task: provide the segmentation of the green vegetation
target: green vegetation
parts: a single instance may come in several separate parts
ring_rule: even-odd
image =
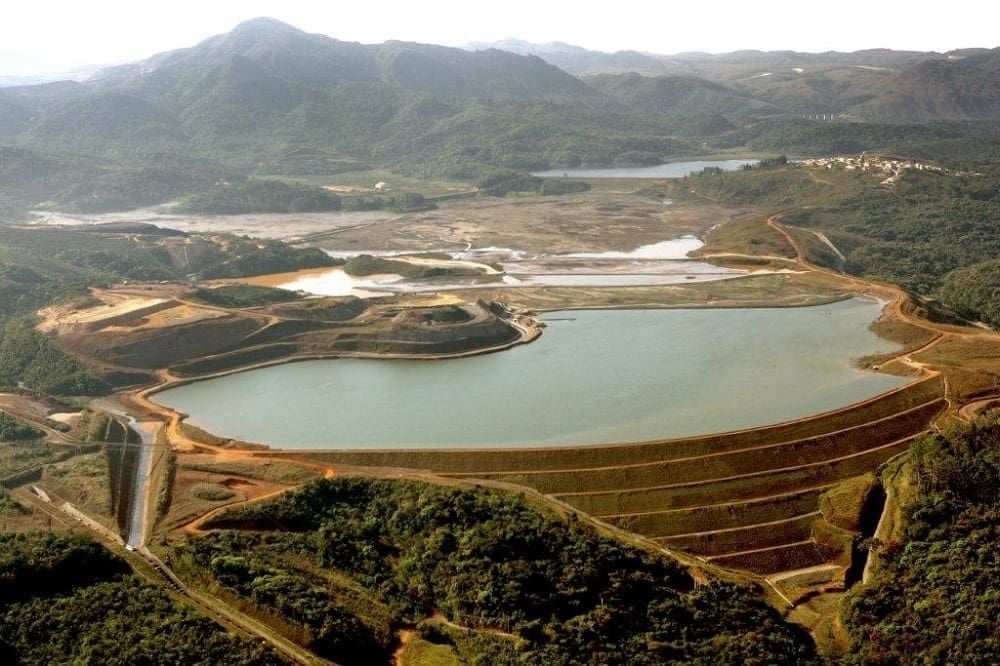
[[[192,486],[188,491],[191,496],[197,499],[219,502],[231,499],[236,497],[237,493],[224,485],[211,483],[203,483]]]
[[[807,155],[847,154],[890,149],[895,147],[902,151],[906,147],[954,138],[961,135],[962,127],[956,124],[938,123],[930,124],[918,123],[852,122],[847,121],[827,122],[785,117],[764,120],[727,135],[724,142],[730,146],[743,146],[757,150],[779,150],[788,154]]]
[[[680,198],[706,198],[740,206],[746,206],[771,212],[789,207],[821,202],[851,192],[859,187],[859,178],[837,173],[838,178],[832,182],[812,177],[806,169],[772,167],[774,168],[755,168],[730,172],[709,168],[672,183],[671,195]]]
[[[474,182],[481,192],[488,195],[500,197],[512,192],[530,192],[545,195],[561,195],[588,191],[592,188],[587,182],[561,178],[541,178],[533,176],[511,169],[490,169],[480,173]]]
[[[63,663],[170,664],[189,662],[194,654],[207,663],[230,664],[281,664],[283,660],[254,641],[241,641],[207,619],[199,616],[132,574],[126,563],[94,542],[77,535],[34,533],[26,535],[10,534],[0,535],[0,635],[5,643],[0,648],[8,663],[33,664]]]
[[[992,664],[1000,660],[1000,598],[996,586],[996,570],[1000,555],[1000,418],[996,412],[970,424],[923,436],[911,449],[908,479],[919,491],[904,508],[904,531],[900,540],[882,544],[875,576],[868,584],[856,587],[846,598],[842,608],[844,623],[853,642],[847,663],[961,663]]]
[[[20,320],[9,321],[2,331],[0,342],[0,387],[17,388],[21,386],[40,393],[50,395],[98,395],[106,393],[109,388],[103,381],[91,374],[86,367],[54,346],[49,339],[35,331],[31,326]]]
[[[892,189],[872,185],[831,205],[790,217],[791,223],[823,230],[847,256],[846,269],[852,273],[890,281],[922,294],[931,293],[941,285],[942,278],[952,270],[1000,257],[1000,239],[994,231],[994,222],[1000,215],[1000,174],[977,176],[949,176],[924,172],[907,172]]]
[[[208,43],[159,59],[153,78],[121,66],[94,83],[0,90],[0,187],[0,388],[94,396],[122,383],[68,356],[34,328],[34,311],[61,299],[86,299],[88,285],[229,278],[338,265],[321,251],[243,237],[184,235],[135,223],[59,229],[18,227],[33,207],[96,213],[181,200],[176,210],[198,214],[431,209],[433,197],[461,189],[412,181],[390,194],[333,195],[310,179],[362,168],[475,184],[488,197],[520,192],[556,195],[586,191],[587,182],[532,177],[527,172],[554,167],[645,165],[703,153],[835,154],[882,151],[929,159],[976,174],[908,173],[886,188],[873,175],[792,168],[782,155],[738,174],[708,170],[643,194],[713,201],[756,211],[716,232],[709,251],[791,256],[783,235],[762,225],[764,213],[797,208],[784,219],[811,257],[858,275],[892,281],[978,320],[1000,326],[1000,177],[997,115],[996,54],[968,52],[957,62],[888,61],[879,75],[808,66],[803,76],[785,74],[708,81],[709,73],[575,78],[534,58],[397,43],[372,46],[336,42],[269,21],[253,21]],[[339,478],[317,481],[277,500],[234,509],[217,518],[214,533],[182,538],[167,551],[180,572],[325,656],[342,661],[387,662],[403,629],[415,632],[404,653],[414,663],[803,663],[813,659],[812,647],[759,600],[758,590],[715,581],[698,585],[674,562],[503,494],[418,483]],[[877,421],[894,402],[783,429],[632,447],[475,454],[404,452],[371,454],[367,459],[534,484],[596,514],[638,513],[610,518],[624,527],[700,552],[723,555],[750,545],[779,544],[863,528],[877,487],[860,475],[906,447],[904,442],[828,465],[828,451],[860,452],[878,437],[897,437],[923,425],[934,404],[904,422]],[[923,439],[913,448],[910,482],[921,491],[906,507],[903,541],[884,544],[877,578],[847,595],[843,622],[853,641],[848,663],[997,662],[1000,601],[996,591],[1000,425],[996,417]],[[139,580],[122,560],[77,537],[0,535],[0,660],[12,663],[86,662],[175,663],[196,655],[210,663],[274,663],[278,656],[239,641]],[[0,415],[0,470],[5,476],[43,467],[46,487],[103,519],[129,498],[108,498],[108,480],[135,451],[124,447],[60,463],[62,449],[37,441],[42,434]],[[319,473],[293,464],[236,462],[183,465],[181,484],[193,484],[192,469],[296,484]],[[397,273],[416,279],[479,272],[361,255],[345,263],[350,274]],[[230,286],[193,292],[203,302],[231,308],[292,302],[297,296],[269,288]],[[796,545],[720,561],[763,571],[812,563],[817,546]],[[131,435],[107,414],[86,413],[77,427],[88,442],[122,441]],[[243,496],[222,484],[197,483],[180,500],[201,507]],[[353,318],[363,304],[286,304],[312,318]],[[738,449],[791,438],[775,452],[810,468],[778,473],[774,459]],[[158,514],[168,510],[176,467],[171,463],[156,497]],[[249,355],[263,360],[286,352],[265,344],[275,327]],[[0,493],[0,515],[15,516],[28,510]],[[837,109],[838,121],[805,120],[821,108]],[[847,259],[837,258],[814,231],[826,234]],[[710,528],[729,530],[720,536],[681,536]],[[207,325],[190,338],[210,338],[219,330]],[[765,292],[785,275],[759,278]],[[434,323],[416,313],[399,324]],[[349,462],[353,452],[315,455]],[[706,286],[705,300],[731,287]],[[830,525],[811,522],[818,506]],[[832,437],[832,425],[859,427]],[[712,460],[668,460],[709,453]],[[233,361],[223,351],[207,364]],[[768,473],[735,478],[738,470]]]
[[[825,520],[839,528],[855,532],[861,531],[866,517],[865,513],[866,505],[873,493],[884,498],[872,474],[864,474],[838,484],[823,494],[820,499],[819,506]]]
[[[225,285],[220,287],[208,288],[199,288],[193,293],[196,298],[208,304],[229,307],[252,307],[285,302],[298,299],[298,295],[294,292],[283,289],[250,285]]]
[[[106,443],[120,443],[124,442],[137,443],[141,441],[139,435],[131,428],[124,424],[122,419],[117,418],[106,412],[87,409],[83,411],[74,428],[76,436],[81,440],[89,442]]]
[[[62,450],[61,454],[57,448],[39,439],[22,440],[5,440],[0,436],[0,479],[9,478],[48,463],[54,462],[70,454],[69,450]],[[37,433],[40,439],[42,433]]]
[[[123,484],[124,488],[118,487],[110,481],[119,477],[122,447],[112,445],[99,452],[75,456],[62,462],[57,461],[44,467],[40,483],[56,497],[68,502],[110,529],[116,529],[115,514],[116,508],[124,518],[127,514],[127,507],[116,503],[116,498],[111,496],[121,490],[129,491],[131,484]],[[125,452],[135,452],[136,447],[126,447]]]
[[[5,195],[0,195],[0,223],[5,223],[22,221],[28,216],[24,208],[12,201]]]
[[[906,170],[891,188],[878,185],[882,176],[837,170],[817,170],[775,166],[727,173],[704,173],[676,181],[668,190],[672,197],[702,197],[766,211],[800,207],[784,216],[783,223],[808,230],[797,233],[805,246],[813,246],[818,263],[831,262],[853,274],[894,283],[920,295],[933,296],[965,316],[992,323],[1000,321],[1000,291],[998,287],[1000,239],[995,232],[995,220],[1000,218],[1000,174],[995,167],[982,167],[977,174],[948,175],[931,171]],[[711,238],[710,251],[774,252],[782,242],[770,231],[760,230],[760,221],[750,220],[727,225]],[[816,243],[810,230],[822,231],[847,258],[842,262],[822,244]]]
[[[366,276],[376,274],[397,274],[409,279],[420,279],[450,276],[471,276],[482,275],[483,271],[473,268],[461,266],[447,266],[423,264],[362,254],[348,259],[344,267],[346,273],[356,276]]]
[[[221,262],[204,268],[201,272],[201,276],[206,279],[233,278],[283,272],[290,272],[304,269],[335,266],[338,262],[318,248],[308,248],[298,249],[279,241],[252,241],[248,240],[230,243],[226,249],[228,254]]]
[[[544,183],[543,179],[508,169],[496,169],[480,175],[476,180],[475,184],[481,192],[493,196],[503,196],[512,192],[538,191]]]
[[[12,498],[6,490],[0,488],[0,518],[19,517],[27,516],[31,515],[31,510],[16,500]],[[0,648],[0,654],[2,654],[2,648]],[[6,527],[6,520],[3,525]]]
[[[0,225],[0,387],[10,389],[21,387],[49,395],[97,395],[109,391],[109,384],[134,384],[136,377],[113,373],[101,377],[54,346],[50,339],[34,330],[35,311],[56,301],[73,298],[86,299],[87,287],[125,281],[185,280],[191,275],[206,279],[225,278],[330,266],[338,263],[318,248],[298,249],[281,242],[222,236],[211,238],[188,237],[142,224],[63,228],[19,228]],[[256,288],[227,288],[206,297],[276,301],[281,292]]]
[[[471,51],[400,42],[364,46],[323,38],[268,19],[242,24],[228,34],[155,61],[156,84],[137,74],[143,63],[106,70],[99,81],[68,87],[5,88],[0,100],[0,133],[12,147],[0,147],[0,210],[17,217],[23,209],[44,202],[79,210],[108,210],[162,202],[193,194],[185,204],[209,212],[328,209],[334,199],[255,191],[258,185],[211,187],[220,180],[236,183],[253,174],[330,175],[363,168],[388,169],[410,176],[490,182],[497,169],[519,173],[485,189],[514,191],[532,182],[525,172],[552,167],[654,164],[675,157],[738,149],[808,155],[894,149],[914,156],[979,161],[1000,157],[996,133],[995,57],[989,52],[969,53],[954,61],[942,61],[939,54],[887,54],[885,70],[877,75],[857,68],[859,61],[835,53],[807,57],[804,76],[788,74],[787,53],[769,66],[707,58],[685,59],[681,69],[639,54],[618,55],[653,62],[656,76],[604,75],[581,80],[538,59],[493,50]],[[748,72],[779,68],[786,73],[755,80]],[[838,121],[816,121],[803,116],[833,113]]]
[[[182,463],[182,469],[205,472],[211,474],[242,476],[278,484],[293,485],[302,484],[315,479],[321,474],[316,468],[301,465],[293,462],[277,462],[268,460],[250,463],[246,462],[194,463]]]
[[[446,487],[420,482],[342,478],[318,481],[274,500],[229,510],[205,527],[238,527],[176,542],[169,558],[176,568],[296,629],[324,657],[347,661],[382,661],[393,648],[392,628],[443,615],[481,637],[493,630],[504,641],[488,640],[493,650],[476,656],[485,663],[667,663],[718,660],[734,664],[752,658],[769,663],[808,663],[811,647],[748,588],[719,582],[697,586],[676,562],[599,535],[589,526],[532,508],[523,500],[500,492]],[[450,633],[421,625],[422,638],[435,643],[448,642]]]
[[[336,265],[335,261],[317,248],[297,249],[279,241],[220,236],[207,239],[161,230],[149,225],[100,225],[89,227],[51,228],[15,228],[0,226],[0,318],[15,315],[28,315],[58,299],[84,295],[86,287],[124,281],[185,280],[192,275],[202,279],[238,277]]]
[[[166,437],[162,429],[157,436],[156,445],[167,447],[161,458],[163,465],[159,478],[156,495],[155,514],[157,523],[165,516],[170,507],[173,500],[173,493],[177,472],[177,452],[167,446]],[[155,479],[157,475],[157,462],[154,462],[154,470],[151,476]]]
[[[174,208],[176,212],[214,215],[225,214],[317,212],[340,210],[341,198],[320,187],[277,180],[259,179],[249,179],[241,182],[217,184],[210,189],[187,197]]]
[[[19,441],[39,439],[43,438],[43,433],[35,428],[23,424],[15,420],[3,412],[0,412],[0,441]]]
[[[355,195],[347,196],[342,199],[342,209],[346,211],[360,211],[389,210],[399,213],[433,210],[437,207],[435,203],[428,201],[420,192],[406,192],[404,193],[388,195],[384,194],[362,195]]]
[[[589,191],[591,187],[590,183],[569,179],[544,179],[538,192],[543,195],[562,195]]]
[[[225,178],[232,170],[217,163],[191,159],[178,153],[171,155],[145,152],[139,161],[128,155],[107,154],[106,158],[95,159],[91,156],[106,152],[109,144],[98,143],[82,156],[64,154],[65,146],[56,145],[33,149],[0,145],[0,222],[21,219],[25,209],[44,201],[69,212],[96,213],[114,210],[126,210],[165,202],[182,194],[207,187],[220,178]],[[94,129],[92,125],[84,123],[73,129],[84,137]]]
[[[420,637],[414,637],[407,645],[402,655],[402,662],[408,666],[459,666],[462,664],[451,645],[431,642]]]
[[[969,319],[982,321],[995,328],[1000,326],[1000,259],[993,259],[964,268],[955,270],[944,277],[939,292],[940,299],[951,306],[961,315]]]

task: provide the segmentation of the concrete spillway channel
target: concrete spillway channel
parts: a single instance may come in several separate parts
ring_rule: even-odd
[[[132,501],[128,521],[128,527],[125,537],[127,545],[137,549],[143,545],[145,533],[145,526],[147,489],[152,463],[156,429],[153,424],[138,422],[134,417],[128,416],[129,426],[140,436],[141,442],[139,446],[138,458],[132,482]]]
[[[127,448],[133,448],[136,454],[133,464],[129,464],[122,469],[124,476],[120,479],[117,493],[119,497],[128,498],[129,504],[127,511],[117,514],[123,540],[130,548],[139,549],[144,543],[147,506],[147,488],[152,467],[156,434],[161,425],[157,422],[140,422],[134,417],[120,410],[111,408],[105,404],[100,407],[124,422],[127,428],[139,436],[140,441],[136,443],[123,442],[123,455]]]

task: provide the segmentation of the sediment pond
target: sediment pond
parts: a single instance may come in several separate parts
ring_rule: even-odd
[[[638,441],[739,429],[798,418],[850,404],[906,383],[906,379],[857,369],[854,358],[895,349],[896,345],[874,335],[867,326],[879,315],[881,305],[872,300],[856,298],[828,305],[801,308],[565,311],[544,315],[548,328],[538,341],[499,353],[441,361],[364,359],[351,358],[299,362],[263,368],[188,384],[156,394],[153,399],[190,415],[190,422],[215,434],[285,448],[364,448],[538,446]]]
[[[437,279],[409,280],[393,273],[360,277],[350,275],[341,267],[290,279],[275,286],[293,291],[301,291],[316,295],[366,297],[411,292],[430,292],[488,287],[559,286],[596,287],[663,285],[721,280],[746,275],[745,271],[722,267],[686,257],[690,252],[703,246],[704,242],[694,236],[690,235],[638,247],[630,251],[583,252],[568,254],[538,254],[530,256],[526,252],[507,248],[476,248],[450,253],[453,261],[475,262],[490,261],[501,267],[503,271],[469,277],[448,277]],[[396,253],[376,253],[385,256],[395,256],[399,260],[407,261]]]

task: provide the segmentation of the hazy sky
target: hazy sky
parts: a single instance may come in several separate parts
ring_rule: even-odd
[[[382,0],[378,2],[295,0],[273,0],[137,2],[133,0],[6,0],[0,15],[0,74],[22,74],[86,64],[131,61],[165,50],[191,45],[206,37],[227,31],[244,19],[269,15],[307,30],[351,41],[374,42],[396,39],[453,45],[515,37],[533,41],[563,41],[601,50],[631,49],[663,53],[695,50],[719,52],[748,48],[812,51],[861,49],[878,47],[942,51],[962,47],[994,47],[1000,45],[1000,4],[994,0],[904,3],[873,0],[757,0],[721,0],[672,2],[665,0],[590,2],[586,0],[502,0],[494,3],[465,0]]]

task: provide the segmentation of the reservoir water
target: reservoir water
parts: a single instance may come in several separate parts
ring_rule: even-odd
[[[532,175],[540,177],[601,178],[635,178],[648,179],[679,178],[694,172],[698,172],[708,167],[716,167],[726,171],[733,171],[741,168],[746,164],[755,164],[760,160],[750,159],[741,159],[737,160],[701,160],[669,163],[646,167],[603,168],[554,169],[532,173]]]
[[[904,384],[906,379],[858,369],[853,360],[865,355],[895,350],[898,346],[874,335],[867,326],[880,314],[881,303],[858,298],[827,305],[802,308],[566,311],[544,315],[548,327],[538,341],[502,352],[470,358],[438,361],[357,359],[314,360],[269,367],[193,383],[156,394],[154,400],[188,414],[192,423],[218,435],[285,448],[362,448],[536,446],[638,441],[724,431],[774,423],[837,408]]]

